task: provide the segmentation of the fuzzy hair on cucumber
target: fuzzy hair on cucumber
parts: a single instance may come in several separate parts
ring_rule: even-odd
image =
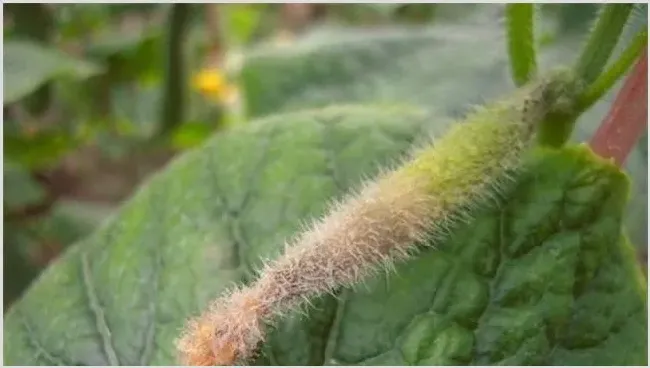
[[[177,343],[179,359],[183,365],[223,365],[244,364],[254,357],[259,346],[264,341],[266,329],[285,315],[309,304],[315,297],[333,292],[341,287],[353,287],[375,273],[390,270],[395,263],[417,255],[416,246],[425,242],[437,247],[449,237],[451,228],[460,222],[470,220],[475,208],[503,195],[522,169],[525,154],[534,143],[537,127],[551,115],[571,109],[576,83],[570,72],[556,72],[530,83],[503,100],[477,108],[466,116],[464,120],[454,124],[440,140],[420,148],[393,169],[387,170],[331,206],[329,212],[285,244],[284,253],[263,266],[257,279],[249,285],[236,288],[218,298],[200,315],[190,319]]]

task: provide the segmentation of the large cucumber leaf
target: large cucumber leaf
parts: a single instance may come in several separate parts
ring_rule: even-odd
[[[362,174],[372,174],[383,163],[400,156],[419,134],[426,116],[418,111],[395,109],[371,109],[351,107],[276,117],[218,135],[205,146],[178,159],[134,196],[117,215],[92,235],[76,245],[42,275],[6,316],[4,350],[6,364],[84,364],[93,365],[120,364],[173,364],[172,346],[184,319],[202,308],[225,287],[244,278],[259,264],[259,255],[271,255],[298,227],[300,220],[322,212],[329,200],[360,180]]]
[[[451,241],[437,249],[426,248],[418,258],[398,266],[396,274],[378,276],[356,291],[343,290],[337,297],[325,297],[318,301],[306,320],[297,317],[284,323],[274,332],[261,360],[262,364],[293,365],[328,364],[371,365],[647,365],[647,312],[645,280],[636,263],[634,251],[621,232],[621,216],[627,197],[627,179],[614,166],[597,159],[584,145],[557,151],[536,151],[507,204],[500,209],[484,209],[472,223],[454,230]]]
[[[77,244],[43,274],[5,317],[5,364],[128,365],[174,364],[173,341],[187,317],[196,313],[232,283],[249,281],[263,258],[277,256],[285,238],[299,230],[302,222],[323,213],[328,202],[403,154],[415,139],[424,135],[431,117],[418,110],[398,108],[335,107],[272,117],[219,134],[198,149],[183,155],[143,187],[117,214],[91,236]],[[486,211],[472,224],[455,232],[451,242],[399,266],[397,274],[373,279],[357,290],[341,290],[339,298],[321,298],[305,318],[290,318],[281,323],[263,348],[259,363],[290,364],[465,364],[469,363],[538,364],[644,364],[647,344],[645,286],[633,256],[621,233],[621,216],[627,193],[627,179],[617,169],[592,157],[584,148],[536,154],[508,204],[500,211]]]

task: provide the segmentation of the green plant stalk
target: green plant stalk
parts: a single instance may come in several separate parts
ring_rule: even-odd
[[[570,70],[559,70],[555,72],[562,76],[566,82],[557,91],[557,96],[553,99],[554,107],[544,117],[539,126],[537,136],[537,144],[541,146],[556,148],[562,147],[569,139],[573,131],[576,122],[580,114],[576,108],[577,97],[583,90],[581,82],[575,74]]]
[[[532,78],[536,76],[537,70],[536,54],[534,38],[534,4],[507,4],[506,9],[508,48],[512,77],[517,86],[521,86],[527,83]]]
[[[537,138],[539,145],[558,148],[563,146],[569,139],[572,133],[579,114],[552,114],[547,117],[540,125]]]
[[[606,65],[615,47],[626,24],[629,16],[634,6],[633,4],[609,4],[604,5],[577,62],[575,66],[575,71],[578,77],[581,78],[585,85],[589,85],[597,79]]]
[[[168,33],[166,43],[165,60],[166,58],[164,92],[161,109],[162,116],[160,121],[159,136],[167,136],[182,123],[184,114],[186,92],[185,64],[183,46],[190,16],[190,5],[186,4],[172,4],[170,10],[168,24]]]
[[[50,43],[51,38],[55,31],[55,21],[51,12],[46,4],[7,4],[6,9],[13,19],[16,35],[21,38],[45,45]],[[42,86],[24,100],[25,105],[28,111],[35,114],[40,114],[45,112],[49,106],[51,100],[52,88],[49,83]]]
[[[579,116],[608,91],[619,78],[626,72],[642,50],[647,41],[647,30],[639,32],[619,58],[605,73],[600,74],[607,63],[630,14],[634,6],[630,4],[622,5],[608,5],[603,8],[575,69],[576,76],[580,81],[582,86],[580,92],[574,94],[575,97],[572,108],[561,113],[549,115],[541,125],[538,134],[538,144],[550,147],[561,147],[569,140]]]
[[[612,87],[629,69],[642,52],[647,46],[647,27],[637,33],[627,47],[621,54],[617,60],[589,86],[578,97],[578,111],[581,112],[585,111],[589,108],[605,94],[609,91]]]

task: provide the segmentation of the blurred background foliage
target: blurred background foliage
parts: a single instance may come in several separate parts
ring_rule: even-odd
[[[419,104],[430,109],[439,118],[432,122],[436,132],[442,132],[449,122],[472,106],[514,88],[509,77],[502,5],[427,4],[5,4],[4,9],[4,100],[3,105],[4,163],[4,253],[5,309],[50,261],[72,243],[99,225],[145,178],[176,155],[201,143],[211,133],[271,113],[343,103]],[[600,5],[593,4],[542,5],[537,23],[542,70],[572,61]],[[627,226],[645,264],[647,244],[647,133],[625,165],[634,183]],[[618,87],[581,118],[574,138],[578,141],[589,139],[606,113]],[[645,4],[631,22],[626,38],[647,21]]]

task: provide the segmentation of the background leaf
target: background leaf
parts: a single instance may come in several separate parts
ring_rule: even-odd
[[[29,172],[19,165],[5,160],[3,170],[3,186],[4,184],[3,199],[4,205],[11,207],[18,207],[36,203],[45,197],[45,193],[38,183],[32,178]]]
[[[453,119],[462,116],[471,106],[491,100],[514,88],[510,75],[506,36],[502,25],[503,7],[479,6],[480,10],[454,22],[438,21],[431,25],[412,27],[387,27],[370,31],[358,28],[345,28],[326,26],[314,30],[289,46],[266,45],[251,49],[246,54],[241,72],[244,96],[249,116],[260,116],[279,111],[291,111],[340,103],[414,104],[449,119],[442,119],[430,126],[434,134],[442,134]],[[555,32],[561,35],[538,49],[538,68],[541,74],[559,66],[574,63],[583,41],[589,22],[578,22],[570,32],[560,31],[567,25],[547,15],[537,19],[538,33]],[[634,183],[627,224],[631,229],[631,241],[644,249],[647,243],[647,164],[643,153],[636,149],[627,159],[625,166]],[[588,141],[606,114],[621,85],[620,81],[602,99],[583,114],[578,121],[572,137],[573,142]],[[612,59],[616,59],[627,43],[643,25],[637,19],[624,35]]]
[[[64,131],[45,130],[29,135],[18,135],[8,134],[4,137],[5,153],[11,160],[26,167],[35,169],[51,167],[57,163],[61,158],[79,145],[80,139]]]
[[[77,79],[85,79],[98,73],[102,69],[98,65],[66,55],[54,49],[47,48],[31,42],[10,40],[5,42],[3,55],[4,79],[3,86],[4,104],[12,103],[26,96],[48,81],[61,77],[69,77]]]
[[[228,39],[228,44],[239,46],[246,44],[250,41],[255,32],[262,17],[263,13],[266,9],[265,5],[257,4],[232,4],[225,4],[219,7],[221,17],[220,18],[223,22],[223,33]]]

